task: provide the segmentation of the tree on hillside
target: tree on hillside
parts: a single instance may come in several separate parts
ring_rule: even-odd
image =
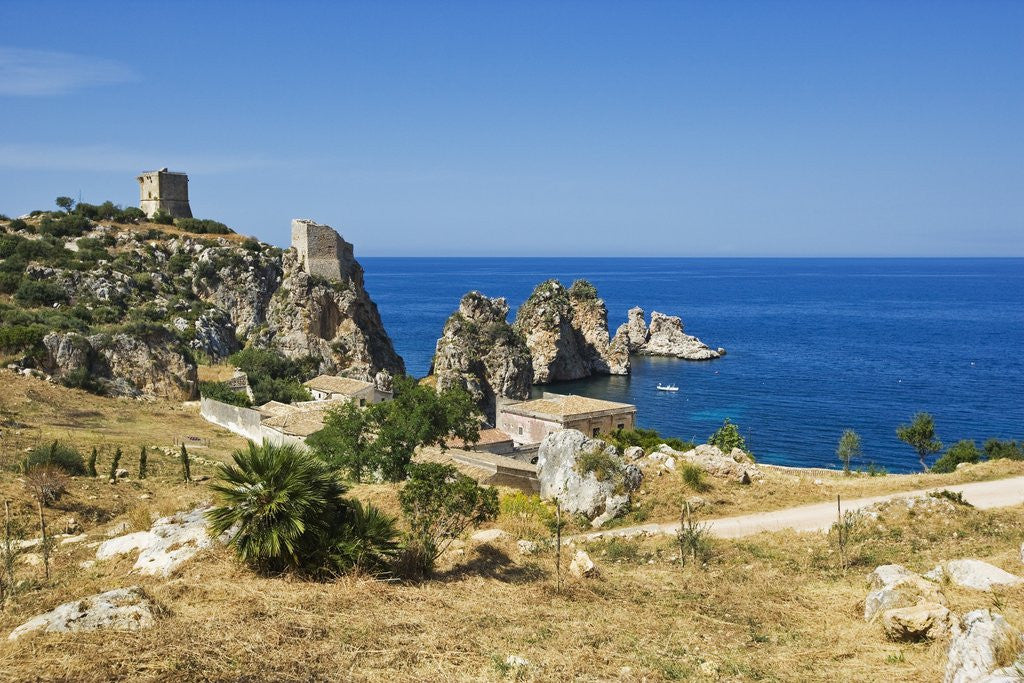
[[[75,204],[75,200],[73,198],[65,196],[60,196],[55,199],[55,204],[60,208],[64,210],[68,213],[71,213],[73,209]]]
[[[469,528],[495,518],[498,512],[497,491],[492,487],[481,487],[472,479],[460,473],[453,466],[434,463],[413,464],[409,468],[409,478],[399,494],[402,510],[410,528],[403,565],[405,572],[415,578],[427,577],[432,573],[436,560],[452,541]]]
[[[444,447],[447,440],[453,436],[473,444],[479,437],[479,409],[466,391],[456,386],[439,393],[429,386],[420,385],[409,377],[398,377],[394,383],[394,399],[360,408],[348,403],[326,415],[324,428],[306,439],[315,454],[357,482],[371,475],[390,481],[401,481],[406,477],[407,469],[417,447],[433,445]]]
[[[930,414],[925,412],[918,412],[913,418],[910,424],[901,425],[897,427],[896,433],[898,438],[912,447],[917,452],[923,471],[929,471],[925,458],[940,451],[943,446],[942,442],[935,438],[934,420]]]
[[[931,471],[937,473],[947,473],[954,472],[961,463],[978,463],[982,455],[973,440],[961,440],[949,448],[932,466]]]
[[[843,469],[846,474],[850,474],[850,464],[852,460],[861,457],[862,453],[861,446],[861,440],[858,434],[852,429],[845,429],[839,440],[836,452],[838,458],[843,464]]]
[[[718,447],[722,452],[727,454],[731,452],[734,448],[738,448],[753,457],[753,453],[748,448],[744,438],[740,432],[739,427],[728,418],[726,418],[721,427],[710,436],[707,443]]]

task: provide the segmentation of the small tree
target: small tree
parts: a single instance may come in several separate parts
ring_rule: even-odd
[[[112,461],[110,466],[109,475],[109,479],[111,483],[116,483],[117,479],[117,472],[122,455],[122,448],[117,447]]]
[[[498,512],[497,491],[492,487],[481,487],[472,479],[460,473],[453,466],[434,463],[409,465],[409,478],[399,494],[401,508],[410,528],[407,545],[406,570],[415,577],[431,576],[437,559],[450,543],[467,529],[495,518]]]
[[[324,428],[307,438],[307,443],[316,455],[332,466],[337,468],[348,478],[358,483],[373,468],[375,451],[372,444],[373,420],[377,411],[372,406],[368,409],[361,409],[353,402],[348,402],[336,409],[328,412],[325,418]]]
[[[8,599],[14,595],[17,586],[15,575],[18,557],[22,554],[22,548],[16,541],[23,537],[21,526],[16,526],[12,521],[10,510],[10,501],[5,499],[4,504],[5,519],[4,524],[4,533],[2,543],[0,543],[0,606],[4,605]]]
[[[913,418],[910,424],[901,425],[897,427],[896,433],[898,438],[912,447],[917,453],[923,471],[929,471],[925,458],[940,451],[943,446],[942,442],[935,438],[934,420],[930,414],[925,412],[918,412]]]
[[[734,448],[738,448],[749,455],[754,456],[747,446],[745,440],[736,424],[732,423],[730,419],[726,418],[721,427],[712,434],[708,440],[708,444],[716,446],[722,451],[727,454],[731,452]]]
[[[861,440],[858,434],[852,429],[845,429],[840,438],[836,451],[837,456],[843,464],[843,470],[845,474],[849,475],[851,461],[862,456],[861,444]]]
[[[981,453],[973,440],[961,440],[949,448],[932,466],[931,471],[937,473],[947,473],[954,472],[959,464],[964,463],[978,463],[981,457]]]
[[[96,465],[98,453],[97,454],[97,449],[94,445],[92,448],[88,462],[87,471],[88,475],[94,478],[98,476]]]
[[[147,475],[147,461],[148,459],[146,446],[142,446],[140,451],[139,460],[139,479],[146,479]]]
[[[184,443],[182,443],[180,450],[180,458],[182,467],[183,481],[187,484],[192,482],[190,467],[190,457],[187,451]]]
[[[68,213],[71,213],[73,209],[75,204],[75,200],[73,198],[65,196],[60,196],[56,198],[55,203],[58,207],[62,209]]]
[[[46,580],[50,579],[49,563],[51,547],[51,542],[47,534],[44,507],[58,500],[66,490],[67,476],[59,467],[52,465],[41,465],[32,468],[25,473],[25,486],[31,492],[37,503],[41,536],[40,545]]]

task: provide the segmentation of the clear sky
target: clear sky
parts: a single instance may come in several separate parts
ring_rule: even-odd
[[[188,172],[193,212],[278,244],[287,244],[289,219],[304,216],[331,224],[356,244],[357,255],[666,255],[697,256],[1024,255],[1024,1],[742,2],[279,2],[0,2],[0,212],[14,215],[49,206],[58,194],[134,205],[138,199],[135,173],[164,166]]]

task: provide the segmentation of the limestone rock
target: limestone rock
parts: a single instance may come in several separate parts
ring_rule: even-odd
[[[566,513],[583,514],[598,525],[618,515],[629,506],[631,492],[638,488],[643,475],[636,466],[623,464],[616,449],[602,440],[589,438],[577,430],[568,429],[554,432],[546,437],[539,446],[537,466],[541,498],[557,499]],[[598,456],[613,471],[582,471],[580,460],[585,456]]]
[[[970,683],[993,680],[989,677],[997,668],[1001,654],[1019,648],[1020,634],[1008,624],[1002,615],[991,612],[987,609],[979,609],[966,614],[962,621],[954,621],[952,638],[948,649],[944,683]]]
[[[597,570],[596,566],[589,556],[584,550],[581,549],[576,551],[569,567],[570,573],[577,578],[591,578],[597,575]]]
[[[497,400],[503,398],[523,400],[528,398],[533,376],[533,367],[530,352],[524,339],[507,321],[509,307],[504,298],[489,298],[476,291],[463,295],[458,311],[449,317],[437,342],[430,373],[436,378],[436,385],[439,392],[456,385],[468,391],[490,420],[494,420]]]
[[[596,374],[629,374],[628,349],[622,342],[614,344],[609,339],[607,321],[607,309],[590,283],[580,279],[567,290],[558,280],[549,280],[539,285],[517,312],[514,328],[522,336],[531,355],[534,383],[543,384],[558,381],[584,378]]]
[[[645,455],[644,449],[638,446],[630,446],[623,450],[623,457],[628,461],[635,461],[644,457]]]
[[[990,591],[994,587],[1018,586],[1024,583],[1023,579],[988,563],[975,559],[957,559],[939,565],[923,576],[927,578],[938,581],[947,578],[956,585],[983,591]]]
[[[507,535],[503,530],[495,528],[477,531],[470,536],[471,540],[478,543],[489,543],[499,540]]]
[[[701,468],[713,476],[733,480],[747,485],[753,480],[763,478],[763,474],[758,467],[751,462],[749,456],[736,448],[728,455],[722,452],[718,447],[707,444],[698,445],[694,449],[684,452],[677,451],[662,443],[658,451],[663,455],[672,457],[677,461],[684,461]]]
[[[8,635],[8,640],[13,641],[29,633],[40,632],[55,633],[102,629],[136,631],[152,627],[155,623],[154,607],[140,587],[116,589],[63,604],[48,612],[36,616],[15,629]]]
[[[539,551],[539,546],[536,542],[525,539],[519,539],[517,542],[517,549],[521,555],[532,555]]]
[[[137,532],[108,540],[97,548],[96,560],[103,560],[118,555],[141,551],[133,568],[144,574],[167,576],[202,549],[212,545],[212,539],[208,536],[205,515],[209,508],[198,508],[193,510],[157,520],[149,531]]]
[[[636,307],[629,310],[627,322],[618,328],[616,335],[631,353],[642,355],[663,356],[671,356],[688,360],[708,360],[718,358],[725,354],[725,349],[712,349],[695,337],[686,334],[681,319],[677,316],[670,316],[654,311],[651,315],[651,322],[649,326],[644,322],[644,309]]]
[[[951,612],[942,604],[925,602],[913,606],[889,609],[882,613],[882,626],[887,637],[896,641],[917,641],[927,639],[939,639],[949,634],[952,621]]]
[[[946,600],[935,583],[929,581],[900,565],[881,565],[868,575],[870,591],[865,599],[864,614],[865,621],[872,621],[880,614],[892,609],[916,606],[923,603],[945,606]]]

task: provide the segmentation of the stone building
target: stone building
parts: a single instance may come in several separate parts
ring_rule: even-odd
[[[506,402],[499,405],[496,422],[497,428],[509,435],[518,447],[539,444],[548,434],[561,429],[576,429],[589,436],[595,436],[621,429],[633,429],[636,425],[636,407],[632,405],[572,395],[563,395],[545,392],[541,398],[522,402]]]
[[[381,390],[373,383],[356,379],[324,374],[303,383],[313,396],[314,400],[321,401],[337,400],[357,402],[359,407],[392,399],[392,393]]]
[[[319,224],[309,219],[292,219],[292,231],[291,246],[295,249],[304,271],[311,275],[319,276],[332,281],[339,281],[352,275],[355,265],[353,245],[342,238],[340,234],[328,225]]]
[[[159,210],[177,218],[191,218],[192,214],[189,203],[188,192],[188,177],[185,173],[177,172],[170,172],[166,167],[156,171],[144,172],[136,178],[140,186],[140,209],[144,211],[149,218],[155,215]]]

